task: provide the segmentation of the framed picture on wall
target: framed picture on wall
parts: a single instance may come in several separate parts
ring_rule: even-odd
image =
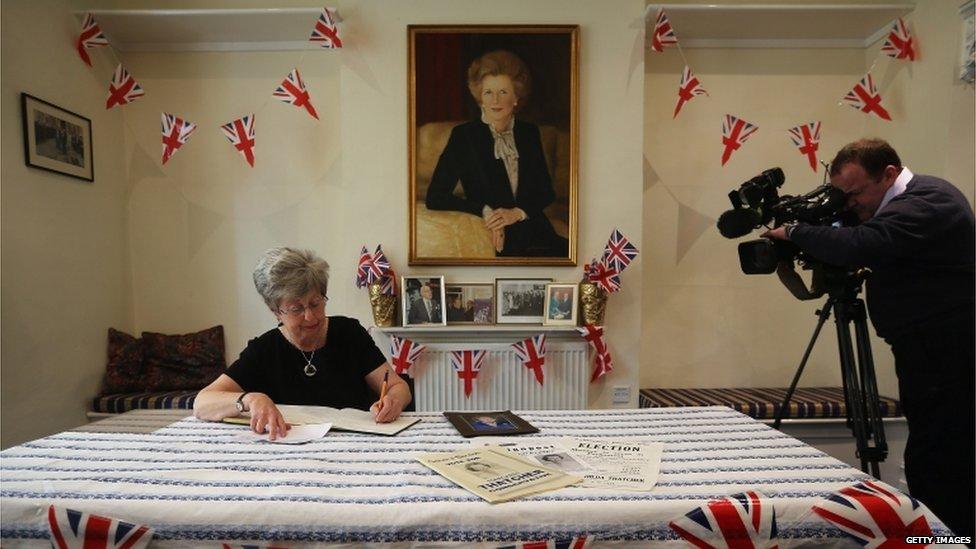
[[[544,310],[545,312],[544,325],[564,325],[575,326],[577,322],[578,285],[571,283],[556,283],[546,285]]]
[[[413,25],[408,27],[409,159],[410,265],[575,265],[577,242],[578,89],[579,25],[475,25],[469,26]]]
[[[501,278],[495,280],[495,299],[498,323],[511,323],[542,324],[544,319],[546,288],[551,279],[515,279]]]
[[[494,285],[490,283],[446,283],[447,322],[449,325],[458,324],[472,324],[489,325],[494,323]]]
[[[445,306],[445,288],[443,275],[436,277],[402,277],[401,281],[402,297],[402,317],[404,326],[435,325],[446,325]]]
[[[92,182],[94,178],[92,146],[92,120],[25,93],[21,93],[21,100],[25,155],[25,163],[29,166]]]

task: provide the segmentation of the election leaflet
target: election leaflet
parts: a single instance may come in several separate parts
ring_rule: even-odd
[[[580,477],[566,474],[558,470],[544,467],[497,447],[486,446],[446,453],[427,453],[417,456],[418,461],[462,487],[491,503],[502,502],[571,485],[581,481]]]

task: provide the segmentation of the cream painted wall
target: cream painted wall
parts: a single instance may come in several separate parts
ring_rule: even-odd
[[[121,117],[118,110],[106,111],[104,70],[111,70],[101,55],[94,53],[95,70],[88,69],[79,59],[71,43],[79,24],[66,1],[4,1],[0,18],[2,61],[0,153],[4,159],[0,171],[0,211],[2,215],[2,295],[0,339],[2,447],[83,424],[91,397],[98,392],[105,362],[106,331],[109,326],[131,328],[131,291],[126,270],[125,201],[129,183],[125,177]],[[92,119],[95,178],[94,184],[25,166],[24,161],[20,93],[25,92]]]
[[[676,120],[672,120],[677,84],[684,64],[676,50],[646,55],[644,239],[645,261],[641,387],[787,386],[816,324],[815,311],[823,301],[797,302],[773,276],[746,276],[739,271],[735,241],[722,239],[713,223],[729,205],[726,193],[766,168],[781,165],[788,179],[781,192],[793,195],[814,188],[823,176],[812,172],[785,133],[790,126],[820,119],[824,125],[819,158],[828,161],[842,145],[864,135],[876,135],[890,140],[913,170],[951,178],[969,197],[973,197],[973,88],[957,82],[955,75],[960,35],[956,1],[922,2],[910,17],[921,42],[922,59],[911,65],[885,58],[879,60],[874,75],[895,122],[875,121],[838,101],[876,59],[880,43],[866,50],[685,49],[688,61],[710,94],[687,103]],[[835,329],[831,320],[821,335],[802,378],[801,385],[840,385]],[[721,120],[728,112],[760,126],[758,132],[721,168]],[[891,352],[882,340],[871,338],[881,393],[897,395]]]

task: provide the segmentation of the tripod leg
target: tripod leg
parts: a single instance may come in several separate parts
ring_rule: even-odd
[[[880,480],[879,462],[886,460],[888,450],[880,408],[880,403],[869,333],[866,322],[867,317],[863,300],[857,299],[853,305],[853,316],[858,354],[859,369],[861,381],[865,419],[869,428],[869,435],[873,438],[874,446],[867,449],[868,453],[867,458],[872,464],[872,474]]]
[[[825,303],[821,310],[817,311],[818,319],[815,329],[808,344],[792,381],[777,412],[775,420],[773,424],[773,429],[779,429],[782,420],[786,412],[789,408],[789,403],[791,399],[814,345],[825,322],[829,317],[835,300],[831,296]]]
[[[862,471],[868,472],[867,447],[868,434],[864,416],[864,409],[861,402],[857,368],[855,362],[853,345],[850,332],[850,317],[849,304],[839,303],[835,312],[835,320],[837,331],[840,360],[848,426],[852,431],[856,440],[857,456],[860,460]]]

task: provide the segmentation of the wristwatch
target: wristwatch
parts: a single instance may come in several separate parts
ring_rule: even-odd
[[[239,397],[236,402],[236,405],[238,413],[242,413],[245,412],[245,405],[243,401],[244,397],[248,394],[250,393],[247,392],[243,392]]]

